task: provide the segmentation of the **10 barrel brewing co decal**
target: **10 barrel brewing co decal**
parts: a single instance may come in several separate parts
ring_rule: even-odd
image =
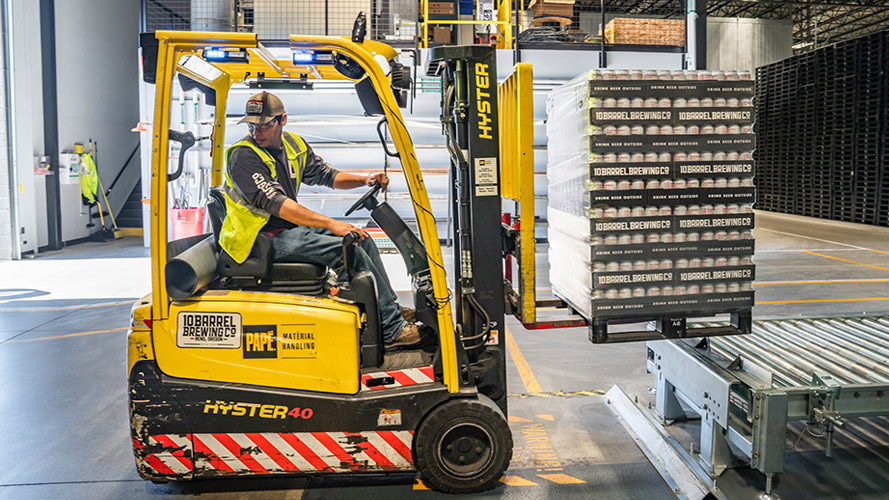
[[[189,312],[183,311],[178,313],[177,330],[177,346],[181,348],[207,348],[236,349],[241,347],[242,330],[241,315],[236,313]]]

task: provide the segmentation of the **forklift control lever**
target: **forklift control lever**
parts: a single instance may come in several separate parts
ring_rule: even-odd
[[[354,269],[355,253],[355,247],[360,238],[359,234],[354,232],[349,232],[343,239],[342,247],[343,255],[343,264],[346,272],[350,279],[357,273]]]
[[[344,216],[349,216],[359,208],[363,207],[371,211],[378,205],[378,203],[375,197],[382,187],[380,183],[376,183],[371,189],[360,198],[345,212]]]
[[[183,171],[185,152],[195,144],[197,140],[191,131],[181,132],[172,129],[168,131],[168,139],[174,141],[178,142],[182,145],[179,153],[178,166],[176,171],[168,176],[168,182],[174,181],[180,177]]]

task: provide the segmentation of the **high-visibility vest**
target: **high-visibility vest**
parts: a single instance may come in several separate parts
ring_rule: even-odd
[[[229,176],[229,167],[225,171],[225,188],[226,216],[221,229],[219,241],[220,247],[238,263],[243,263],[249,256],[258,234],[270,218],[270,213],[250,204],[242,195]],[[283,137],[284,150],[290,166],[296,179],[295,193],[299,191],[301,173],[304,169],[307,155],[307,145],[300,136],[289,132],[284,132]],[[226,150],[226,161],[228,165],[233,150],[240,147],[248,147],[258,155],[269,169],[272,179],[276,179],[276,163],[274,158],[266,149],[259,147],[249,135]]]
[[[81,155],[82,159],[82,163],[79,174],[82,196],[86,203],[91,205],[96,202],[96,198],[98,186],[98,178],[96,166],[90,154],[85,153]]]

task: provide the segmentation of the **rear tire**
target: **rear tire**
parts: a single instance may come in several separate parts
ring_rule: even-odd
[[[507,421],[497,406],[485,396],[479,394],[477,399],[457,399],[447,402],[433,410],[421,424],[416,434],[414,447],[417,468],[425,482],[434,489],[448,493],[471,493],[484,491],[495,487],[509,464],[513,450],[512,436]]]

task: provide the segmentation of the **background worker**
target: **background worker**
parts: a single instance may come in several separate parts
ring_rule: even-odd
[[[359,235],[360,243],[356,251],[355,270],[372,272],[376,280],[384,341],[388,346],[406,346],[418,344],[421,339],[413,311],[400,306],[384,269],[377,247],[363,230],[350,223],[339,221],[308,209],[296,201],[300,184],[322,185],[336,189],[351,189],[379,183],[385,191],[390,180],[383,172],[365,177],[338,171],[313,152],[311,147],[298,135],[283,130],[288,120],[283,104],[278,97],[266,91],[249,97],[246,106],[246,114],[238,123],[247,123],[250,134],[226,150],[225,190],[227,210],[220,237],[220,244],[239,264],[247,258],[260,230],[269,234],[275,251],[275,262],[295,261],[312,262],[330,267],[342,278],[346,280],[342,252],[342,237],[353,231]]]

